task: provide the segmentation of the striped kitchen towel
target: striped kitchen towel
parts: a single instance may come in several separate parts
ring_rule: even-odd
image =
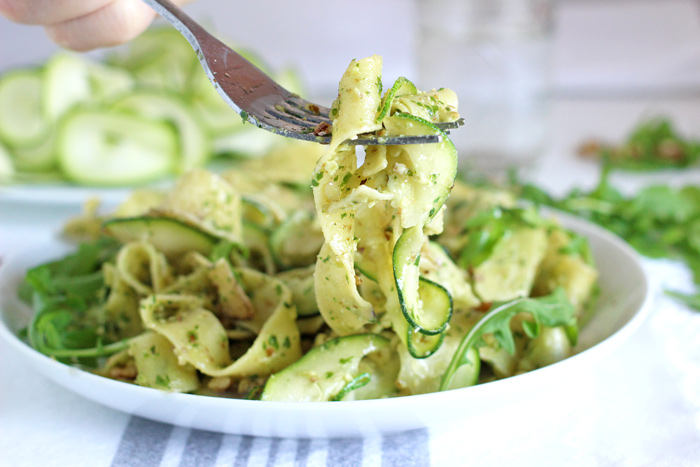
[[[126,427],[112,462],[112,467],[204,467],[285,466],[302,467],[324,466],[343,467],[366,466],[393,466],[420,467],[430,465],[428,429],[423,429],[371,438],[315,439],[291,439],[230,435],[174,426],[137,417],[132,417]]]

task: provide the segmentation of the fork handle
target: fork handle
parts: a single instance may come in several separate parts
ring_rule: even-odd
[[[141,0],[152,8],[183,35],[195,51],[209,79],[225,102],[237,112],[245,120],[259,127],[265,127],[259,118],[265,114],[270,106],[270,97],[274,97],[275,102],[293,96],[245,58],[212,35],[181,9],[169,0]]]
[[[207,31],[180,8],[169,0],[141,0],[146,4],[151,7],[154,11],[178,30],[188,41],[195,49],[199,48],[200,35],[205,35],[209,37],[213,37]]]

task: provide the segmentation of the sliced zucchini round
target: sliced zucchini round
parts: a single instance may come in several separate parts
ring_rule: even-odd
[[[162,217],[133,217],[129,218],[117,218],[106,221],[103,227],[106,234],[124,243],[134,241],[143,240],[153,244],[156,249],[167,256],[174,256],[191,251],[195,251],[207,255],[211,252],[218,240],[216,237],[174,218]]]
[[[55,121],[77,104],[90,100],[92,96],[88,67],[88,62],[84,59],[77,55],[66,53],[60,53],[53,56],[46,65],[44,73],[43,88],[43,106],[45,115],[51,122]]]
[[[51,131],[37,146],[21,147],[14,148],[12,152],[15,166],[19,171],[34,172],[44,172],[52,170],[56,168],[57,161],[56,150],[56,138],[55,131]]]
[[[406,164],[408,169],[407,173],[397,178],[396,189],[404,188],[407,180],[413,180],[415,174],[421,174],[421,181],[408,183],[410,191],[404,193],[404,197],[401,201],[402,215],[402,224],[406,227],[427,223],[427,219],[432,219],[440,210],[450,193],[457,171],[458,158],[456,149],[444,132],[434,125],[426,120],[409,114],[397,113],[384,119],[383,123],[389,134],[412,136],[435,134],[444,136],[440,143],[432,144],[419,144],[405,145],[400,148],[407,156]]]
[[[261,157],[266,154],[277,144],[281,143],[283,137],[267,131],[263,131],[251,125],[246,125],[235,131],[216,137],[213,142],[214,150],[215,154],[222,155],[246,158],[252,158]]]
[[[100,63],[90,63],[88,66],[88,75],[92,96],[97,101],[104,102],[123,95],[130,91],[134,88],[135,81],[132,75],[127,71],[120,68],[104,65]]]
[[[111,63],[131,71],[135,77],[138,85],[146,86],[153,89],[168,90],[179,92],[186,92],[189,88],[192,77],[195,72],[203,73],[196,55],[187,40],[173,28],[164,27],[150,29],[131,42],[122,50],[113,55],[110,59]]]
[[[406,94],[416,94],[418,91],[415,85],[411,81],[404,77],[399,77],[392,86],[385,94],[382,101],[381,108],[376,121],[381,122],[386,117],[390,115],[390,111],[394,98]]]
[[[10,178],[14,175],[15,171],[13,161],[10,154],[4,146],[0,145],[0,181],[5,180]]]
[[[176,165],[177,171],[181,173],[202,165],[207,161],[211,153],[211,146],[203,127],[183,99],[174,94],[159,92],[140,91],[131,93],[117,101],[114,105],[115,110],[132,112],[143,117],[168,122],[176,128],[179,141],[179,154]]]
[[[324,242],[324,238],[320,226],[310,212],[299,210],[292,213],[272,234],[270,238],[271,251],[279,264],[284,268],[301,267],[313,264]]]
[[[434,335],[427,335],[409,327],[407,333],[407,348],[412,357],[419,359],[427,358],[434,354],[440,347],[444,340],[445,336],[444,332]]]
[[[313,348],[299,360],[283,370],[271,376],[265,386],[261,400],[276,401],[329,401],[341,395],[345,397],[350,390],[359,388],[368,382],[367,377],[362,378],[351,388],[347,384],[360,376],[359,366],[363,358],[374,352],[393,352],[389,339],[377,334],[366,333],[332,339],[321,345]]]
[[[243,212],[243,220],[252,223],[264,229],[270,229],[277,221],[275,214],[266,204],[256,199],[249,196],[242,195],[241,200]]]
[[[278,274],[277,278],[283,282],[291,290],[293,302],[297,309],[297,315],[299,319],[308,318],[320,315],[315,295],[315,281],[313,275],[315,268],[314,264],[310,267],[293,269]]]
[[[445,329],[452,315],[453,308],[452,297],[444,286],[420,276],[419,266],[421,249],[426,237],[423,233],[421,228],[417,226],[404,231],[395,246],[393,254],[393,267],[395,281],[402,313],[413,330],[426,335],[432,335],[441,334]]]
[[[275,273],[276,270],[274,258],[270,250],[268,233],[265,229],[254,223],[244,220],[243,223],[243,242],[245,246],[246,255],[245,258],[241,258],[241,263],[255,269],[262,270],[271,275]]]
[[[7,72],[0,80],[0,139],[12,148],[23,147],[33,147],[42,143],[50,132],[51,124],[44,116],[42,107],[43,103],[42,75],[39,69],[25,69]]]
[[[63,118],[58,130],[57,152],[60,166],[66,176],[73,181],[87,184],[116,186],[120,185],[144,183],[164,176],[171,172],[176,160],[178,151],[177,136],[171,126],[164,122],[160,122],[126,113],[115,112],[103,109],[76,109]]]
[[[193,100],[192,105],[193,112],[202,123],[212,138],[220,139],[218,147],[220,153],[229,148],[225,145],[229,144],[229,136],[238,131],[243,131],[253,129],[253,127],[244,126],[244,122],[238,114],[222,100],[220,96],[216,94],[217,101],[211,102],[203,99]],[[206,84],[213,88],[207,78]],[[232,139],[234,146],[236,140]],[[235,149],[240,149],[237,145]]]
[[[142,34],[124,46],[117,49],[108,57],[108,61],[111,65],[120,67],[132,71],[146,66],[151,63],[160,55],[166,53],[175,53],[184,55],[188,51],[192,57],[191,47],[184,37],[178,32],[172,28],[167,27],[152,27],[148,29]]]

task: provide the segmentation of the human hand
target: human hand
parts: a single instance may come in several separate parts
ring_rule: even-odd
[[[155,16],[154,11],[140,0],[0,0],[0,14],[15,22],[43,26],[48,36],[60,46],[78,51],[85,51],[100,47],[113,46],[129,41],[146,29]],[[187,0],[175,0],[174,3],[183,4]]]

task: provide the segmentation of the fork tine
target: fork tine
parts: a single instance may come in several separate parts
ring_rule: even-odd
[[[307,118],[303,115],[296,115],[288,111],[284,108],[280,109],[276,105],[274,108],[266,109],[266,114],[281,123],[284,122],[286,127],[293,125],[298,132],[305,133],[313,133],[314,129],[322,122],[318,121],[313,121]],[[274,125],[269,118],[265,118],[265,123]],[[287,129],[294,131],[291,127]]]
[[[439,128],[443,130],[451,129],[455,129],[458,128],[464,124],[465,122],[464,118],[460,118],[452,122],[444,122],[436,123],[435,125]]]
[[[366,135],[360,135],[357,139],[353,139],[345,141],[344,144],[353,145],[374,146],[372,145],[393,145],[416,144],[430,144],[442,142],[443,138],[442,135],[406,136],[380,137]],[[324,144],[329,144],[331,140],[331,136],[319,136],[313,137],[312,133],[310,138],[299,138]]]
[[[285,101],[290,105],[305,112],[314,114],[315,115],[328,117],[330,112],[329,108],[310,102],[296,95],[293,95]]]
[[[275,105],[275,109],[280,112],[285,112],[306,121],[317,123],[326,123],[330,125],[332,123],[330,118],[328,116],[328,112],[324,113],[321,109],[326,110],[325,108],[315,107],[316,111],[308,109],[306,109],[295,102],[291,102],[288,100],[282,103]]]
[[[332,125],[332,121],[329,115],[330,111],[328,108],[314,104],[299,97],[293,97],[286,100],[282,104],[275,105],[275,109],[279,112],[285,112],[306,122],[325,123]],[[434,125],[449,134],[448,130],[458,128],[464,124],[464,118],[460,118],[452,122],[439,122]],[[284,121],[293,122],[293,120],[286,118],[282,118]],[[279,117],[282,114],[274,114]]]
[[[332,125],[330,118],[320,113],[327,109],[316,105],[300,98],[294,97],[274,106],[274,108],[267,109],[266,113],[275,120],[266,119],[265,124],[276,127],[287,127],[283,132],[274,131],[280,134],[323,144],[329,144],[332,136],[324,132],[321,125],[325,124]],[[345,144],[356,145],[387,145],[436,143],[442,141],[442,135],[406,136],[396,136],[386,137],[370,135],[360,135],[355,139],[346,141]],[[459,127],[465,120],[460,119],[455,122],[448,122],[437,124],[448,135],[447,129]],[[312,106],[317,109],[310,110],[305,106]],[[319,114],[315,113],[318,108]]]

